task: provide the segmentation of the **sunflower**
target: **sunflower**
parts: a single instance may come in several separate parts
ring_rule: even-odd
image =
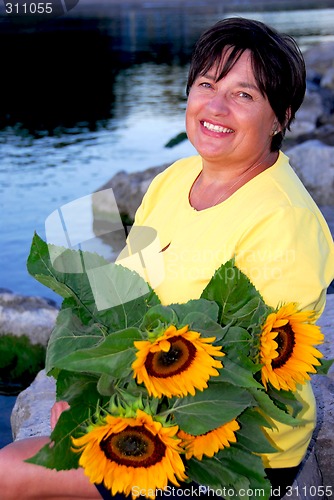
[[[86,434],[78,438],[71,438],[75,447],[74,451],[81,452],[79,463],[92,483],[104,483],[114,496],[118,492],[130,495],[133,486],[140,487],[141,491],[146,491],[146,497],[155,498],[155,488],[164,489],[170,480],[175,485],[179,486],[178,480],[186,480],[185,468],[179,453],[183,451],[179,445],[181,440],[176,435],[178,431],[178,426],[165,426],[160,422],[155,421],[152,416],[143,411],[138,409],[135,417],[125,417],[108,415],[96,425],[92,424]]]
[[[236,437],[234,433],[240,428],[238,423],[235,419],[213,430],[201,435],[193,436],[181,430],[178,433],[178,437],[182,439],[181,445],[185,450],[187,460],[194,456],[196,459],[202,460],[203,455],[210,457],[225,447],[229,447],[231,445],[229,444],[237,441]]]
[[[211,346],[216,337],[207,338],[201,337],[200,333],[188,330],[188,325],[178,330],[171,324],[161,336],[152,341],[139,341],[133,342],[137,350],[136,359],[133,363],[134,376],[138,383],[144,383],[150,395],[160,398],[164,395],[168,397],[176,396],[180,397],[188,394],[195,395],[195,389],[204,390],[210,377],[220,375],[216,368],[222,368],[222,363],[211,356],[225,356],[220,352],[221,346]]]
[[[262,382],[266,388],[269,381],[277,390],[281,389],[295,391],[297,383],[302,384],[311,379],[308,373],[316,373],[315,367],[321,364],[318,358],[322,358],[322,353],[313,346],[323,342],[324,337],[321,332],[320,327],[314,324],[315,315],[314,311],[298,311],[296,304],[291,303],[281,307],[277,312],[269,314],[263,327],[261,335],[260,357],[260,361],[263,366],[261,370]]]

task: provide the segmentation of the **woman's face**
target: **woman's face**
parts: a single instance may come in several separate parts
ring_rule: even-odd
[[[211,68],[206,75],[197,77],[189,92],[186,114],[186,128],[189,139],[203,159],[203,165],[210,163],[218,166],[225,165],[249,165],[256,161],[263,154],[270,151],[273,130],[277,127],[277,120],[267,98],[262,95],[258,87],[253,73],[249,51],[245,51],[227,75],[221,81],[216,81],[216,67]]]

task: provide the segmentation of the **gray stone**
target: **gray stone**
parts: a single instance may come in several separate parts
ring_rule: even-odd
[[[287,492],[282,498],[282,500],[323,500],[324,498],[324,481],[314,449],[313,447],[306,456],[302,463],[298,474],[294,482]]]
[[[324,123],[321,123],[314,131],[305,133],[298,136],[298,143],[309,141],[307,140],[317,140],[326,145],[334,146],[334,115],[330,116],[323,115],[318,119],[324,121]],[[286,148],[287,151],[290,148]]]
[[[307,91],[302,105],[298,111],[297,111],[295,119],[292,124],[291,130],[286,132],[286,139],[297,137],[303,134],[314,132],[316,128],[317,120],[323,113],[322,101],[321,97],[318,92],[311,92]]]
[[[333,66],[326,70],[321,80],[321,86],[325,88],[330,88],[328,89],[334,90],[334,66]]]
[[[45,370],[41,370],[38,374],[30,386],[19,394],[16,400],[11,416],[11,423],[13,439],[17,440],[29,437],[40,436],[49,436],[51,431],[50,422],[50,414],[51,408],[55,401],[55,379],[46,375]]]
[[[319,74],[324,74],[327,70],[333,66],[334,41],[329,41],[318,44],[305,51],[304,56],[306,67],[308,72],[316,72]]]
[[[311,140],[295,146],[287,150],[286,153],[289,158],[292,166],[318,205],[334,205],[334,147],[322,144],[319,140]]]
[[[58,308],[45,299],[40,297],[26,296],[14,294],[7,292],[2,292],[0,295],[0,335],[11,333],[16,336],[27,335],[32,344],[40,344],[46,346],[56,319],[58,312]]]
[[[104,190],[112,188],[120,214],[128,216],[132,220],[134,219],[135,213],[150,183],[155,176],[166,168],[168,165],[161,165],[161,166],[149,168],[143,171],[131,173],[129,173],[122,171],[114,175],[111,180],[110,180],[98,190]],[[105,207],[100,206],[96,207],[97,211],[108,211],[108,199],[105,199]]]
[[[334,366],[333,364],[329,371],[328,375],[324,376],[318,375],[312,378],[312,383],[317,403],[317,410],[318,414],[317,425],[314,435],[313,441],[316,455],[323,475],[323,484],[328,486],[332,485],[334,489],[334,468],[333,466],[334,458]],[[327,303],[325,311],[318,322],[325,336],[325,342],[319,348],[326,359],[334,359],[334,295],[327,295]]]

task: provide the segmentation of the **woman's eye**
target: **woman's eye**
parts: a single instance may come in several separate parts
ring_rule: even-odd
[[[208,82],[202,82],[198,85],[205,88],[211,88],[212,85]]]
[[[251,95],[245,92],[241,91],[242,92],[238,92],[237,95],[237,96],[242,98],[251,100],[253,99]]]

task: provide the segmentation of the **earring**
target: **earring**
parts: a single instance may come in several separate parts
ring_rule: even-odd
[[[278,122],[276,119],[273,124],[272,134],[270,135],[274,136],[279,132],[278,127]]]

